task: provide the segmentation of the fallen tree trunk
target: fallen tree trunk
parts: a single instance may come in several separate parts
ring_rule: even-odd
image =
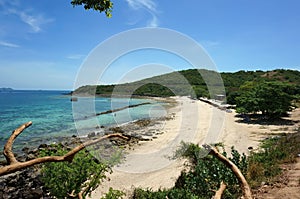
[[[86,147],[97,143],[105,139],[111,138],[114,137],[118,137],[122,139],[128,140],[130,138],[123,136],[124,135],[118,133],[114,134],[107,135],[94,140],[88,141],[77,146],[71,150],[66,154],[62,156],[47,156],[33,159],[28,161],[22,162],[20,162],[16,159],[14,154],[12,150],[12,146],[14,142],[18,135],[22,133],[25,129],[32,125],[32,122],[28,122],[20,126],[20,127],[13,131],[6,144],[5,144],[3,153],[7,161],[7,165],[0,167],[0,176],[15,172],[22,169],[38,164],[48,162],[60,162],[65,161],[72,162],[73,159],[76,154],[77,153]]]

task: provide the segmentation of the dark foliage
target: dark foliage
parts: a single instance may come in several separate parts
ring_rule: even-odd
[[[111,17],[111,15],[113,4],[110,0],[72,0],[71,3],[74,7],[75,6],[83,5],[86,10],[92,9],[101,13],[101,12],[105,12],[105,13],[107,17]]]
[[[258,83],[265,82],[279,82],[284,83],[294,88],[289,91],[289,94],[299,98],[300,94],[300,72],[295,70],[282,70],[284,69],[269,71],[240,71],[233,73],[219,73],[212,71],[201,69],[202,70],[190,69],[177,72],[170,73],[145,79],[140,81],[130,83],[115,85],[84,86],[75,90],[75,93],[80,94],[88,94],[92,95],[97,94],[110,96],[112,93],[118,95],[130,95],[153,96],[171,96],[176,95],[180,96],[189,95],[193,97],[205,97],[214,98],[214,94],[226,94],[228,103],[232,104],[236,104],[236,98],[241,95],[240,87],[247,82],[254,82]],[[223,84],[224,83],[226,93],[224,93]],[[209,85],[210,90],[207,89]]]

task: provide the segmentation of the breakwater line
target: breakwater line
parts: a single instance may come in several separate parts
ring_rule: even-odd
[[[113,113],[121,111],[126,109],[138,107],[140,106],[152,104],[151,102],[145,102],[137,104],[136,104],[125,106],[120,108],[112,109],[106,111],[95,113],[97,114],[89,115],[85,116],[81,118],[77,118],[78,121],[83,120],[91,119],[92,118],[96,116],[96,117],[99,116]]]
[[[115,109],[113,109],[106,111],[98,113],[96,113],[96,116],[107,114],[116,112],[130,108],[138,107],[139,106],[151,104],[150,102],[146,102],[142,103],[133,105],[130,105],[123,107]]]

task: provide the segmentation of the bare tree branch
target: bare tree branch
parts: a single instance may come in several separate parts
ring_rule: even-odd
[[[215,199],[221,199],[221,197],[227,186],[223,181],[222,181],[220,185],[220,187],[216,192],[214,197],[212,198]]]
[[[117,133],[104,136],[97,139],[85,142],[74,148],[66,154],[62,156],[49,156],[37,158],[28,161],[22,162],[17,161],[13,153],[12,149],[12,145],[17,136],[25,129],[30,126],[33,122],[29,122],[22,125],[14,131],[10,137],[5,145],[4,150],[4,155],[6,158],[8,165],[1,167],[0,168],[0,176],[15,172],[16,171],[38,164],[48,162],[60,162],[65,161],[72,162],[73,159],[76,154],[77,153],[86,147],[97,143],[105,139],[111,138],[114,137],[118,137],[122,139],[128,140],[129,138],[124,136],[121,134]]]
[[[8,164],[14,164],[18,163],[18,162],[15,157],[12,150],[12,146],[14,142],[18,135],[22,133],[26,128],[32,125],[32,123],[31,121],[22,125],[13,131],[6,144],[5,144],[3,153],[6,159]]]
[[[247,199],[253,199],[250,187],[248,183],[242,173],[236,165],[220,153],[219,153],[217,149],[208,145],[203,145],[203,147],[210,151],[208,153],[214,156],[219,160],[225,164],[228,168],[230,168],[235,175],[238,179],[241,185],[243,192],[244,198]]]

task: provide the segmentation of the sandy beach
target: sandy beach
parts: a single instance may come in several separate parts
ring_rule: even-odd
[[[169,158],[180,144],[181,141],[200,144],[221,142],[225,144],[225,149],[229,150],[232,145],[240,152],[249,153],[248,147],[257,148],[260,140],[277,133],[287,132],[295,127],[280,125],[282,126],[255,124],[250,124],[239,122],[240,118],[235,117],[236,113],[232,111],[227,112],[219,109],[199,100],[193,100],[186,97],[174,97],[178,105],[168,110],[168,114],[171,119],[163,121],[156,126],[156,130],[162,133],[151,141],[140,142],[134,149],[129,151],[125,161],[119,165],[113,168],[113,173],[108,175],[109,180],[102,183],[93,193],[91,198],[100,198],[108,191],[110,187],[129,193],[136,187],[145,188],[150,188],[154,190],[161,188],[169,188],[173,186],[177,178],[184,167],[184,160],[172,160]],[[299,111],[296,115],[292,115],[291,119],[299,118]]]

